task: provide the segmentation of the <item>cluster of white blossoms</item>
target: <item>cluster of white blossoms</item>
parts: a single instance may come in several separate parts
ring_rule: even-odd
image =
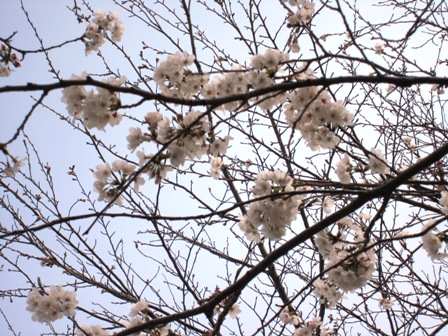
[[[350,183],[352,178],[351,175],[352,166],[350,163],[349,157],[346,153],[343,158],[343,159],[336,163],[336,172],[339,179],[341,183],[345,184],[349,184]]]
[[[122,187],[132,178],[134,182],[134,191],[138,192],[139,186],[144,184],[145,180],[140,175],[135,177],[136,170],[136,166],[130,163],[120,160],[113,161],[112,168],[107,162],[97,165],[94,175],[96,180],[94,183],[94,190],[99,193],[98,201],[108,201],[115,199],[115,204],[122,205],[122,195],[118,196],[119,193]]]
[[[369,161],[368,165],[370,169],[373,173],[384,174],[388,173],[390,170],[388,166],[387,167],[387,162],[381,150],[382,149],[378,149],[372,148],[371,151],[372,154],[369,154]]]
[[[165,116],[162,120],[157,123],[157,143],[164,144],[171,141],[168,147],[168,150],[171,164],[175,167],[178,167],[184,164],[187,158],[190,160],[199,159],[208,152],[208,144],[206,140],[206,136],[210,130],[210,124],[207,117],[203,116],[201,112],[192,110],[184,116],[180,114],[173,118],[173,122],[178,125],[173,126],[170,119]],[[175,136],[177,139],[173,141],[172,140]]]
[[[297,315],[293,312],[290,312],[288,307],[286,307],[281,311],[280,316],[281,321],[285,324],[290,324],[295,325],[299,324],[299,320]]]
[[[147,132],[143,132],[140,128],[130,128],[130,132],[127,138],[128,142],[128,148],[133,151],[145,142],[154,142],[159,146],[168,144],[166,148],[167,152],[155,158],[153,155],[146,155],[143,149],[137,152],[140,167],[148,166],[143,172],[148,173],[149,177],[155,179],[155,183],[160,183],[161,179],[165,178],[168,171],[172,170],[171,166],[177,167],[184,165],[187,160],[201,159],[205,154],[210,154],[210,160],[211,168],[210,175],[214,178],[220,178],[222,163],[222,155],[226,154],[230,141],[233,137],[227,136],[223,138],[217,137],[211,142],[208,138],[210,130],[210,124],[207,117],[202,115],[199,111],[191,111],[184,116],[178,113],[170,120],[167,116],[163,116],[160,112],[149,112],[144,119],[147,126]],[[172,166],[167,165],[167,159]]]
[[[210,156],[210,163],[211,167],[210,172],[210,176],[214,178],[215,179],[219,179],[221,176],[222,168],[223,164],[222,159],[221,157]]]
[[[160,60],[155,69],[153,78],[160,87],[162,94],[174,97],[187,99],[199,94],[206,99],[213,99],[246,93],[250,88],[255,89],[267,87],[275,84],[273,76],[277,71],[282,62],[286,62],[289,58],[288,54],[279,51],[275,49],[266,49],[265,52],[252,56],[251,63],[251,70],[247,71],[243,70],[240,64],[234,64],[230,71],[226,72],[219,76],[215,76],[210,81],[207,75],[193,73],[188,67],[193,64],[195,57],[184,52],[171,55],[165,60]],[[260,96],[256,98],[261,108],[265,110],[284,101],[284,94],[276,94],[271,97]],[[241,102],[236,101],[223,104],[220,108],[226,110],[236,110],[241,104]]]
[[[23,160],[18,159],[17,157],[11,156],[12,164],[12,166],[9,160],[7,160],[7,162],[6,166],[2,172],[1,171],[1,175],[3,175],[6,177],[11,177],[15,176],[15,175],[25,163],[25,161]]]
[[[448,237],[445,232],[440,232],[436,234],[433,233],[435,228],[426,233],[422,238],[422,246],[425,250],[430,258],[433,260],[441,260],[448,257],[448,253],[444,252],[439,252],[442,247],[442,243],[444,240],[445,244],[448,240]],[[425,231],[431,227],[434,226],[435,222],[432,218],[425,224],[421,231]],[[446,251],[446,246],[445,249]]]
[[[343,295],[333,284],[326,280],[318,279],[313,283],[315,288],[313,293],[320,301],[320,303],[326,305],[327,308],[334,308],[339,300],[341,299]]]
[[[251,57],[251,67],[257,70],[276,68],[281,62],[285,62],[289,60],[288,54],[282,52],[276,49],[268,49],[262,54],[258,54]]]
[[[240,305],[235,303],[230,308],[228,312],[228,314],[232,319],[236,319],[238,314],[240,314],[242,311],[240,307]],[[221,303],[215,307],[213,313],[215,314],[219,314],[223,311],[222,310],[226,305],[226,300],[224,300],[223,303]]]
[[[446,191],[441,191],[441,197],[439,201],[439,204],[442,206],[441,211],[443,214],[448,215],[448,192]]]
[[[327,327],[323,325],[323,324],[320,317],[316,317],[311,320],[305,323],[305,325],[301,327],[296,329],[294,333],[295,336],[310,336],[315,335],[317,334],[317,330],[319,330],[319,335],[324,336],[329,336],[330,334]]]
[[[289,16],[288,21],[288,25],[291,27],[295,27],[304,24],[308,23],[311,19],[315,12],[315,5],[312,1],[296,0],[280,0],[284,3],[287,3],[292,6],[296,6],[299,7],[297,11],[293,15]]]
[[[231,71],[224,73],[219,76],[215,76],[214,78],[202,86],[200,93],[205,99],[212,99],[246,93],[249,88],[249,84],[248,73],[242,70],[241,65],[235,64],[231,67]],[[218,108],[229,111],[237,109],[241,104],[241,102],[235,101],[223,105]]]
[[[328,197],[325,197],[322,203],[322,207],[323,211],[327,214],[329,214],[331,213],[333,208],[335,204],[335,202],[331,197],[327,196]]]
[[[263,236],[274,240],[278,240],[286,234],[286,227],[291,225],[292,221],[296,219],[298,208],[302,202],[304,195],[297,194],[295,195],[282,195],[279,193],[291,193],[299,189],[293,187],[293,180],[286,172],[274,171],[264,171],[259,173],[255,181],[255,184],[252,189],[253,196],[256,198],[266,196],[264,199],[255,201],[248,206],[247,214],[240,217],[239,226],[249,240],[253,240],[259,242],[261,238],[259,227],[261,226],[261,232]]]
[[[326,267],[328,270],[328,280],[333,282],[343,291],[353,291],[364,286],[372,277],[375,270],[375,255],[372,248],[362,252],[359,250],[364,248],[364,237],[362,229],[347,217],[338,222],[338,233],[335,235],[328,230],[324,230],[318,233],[315,237],[315,243],[321,256],[328,260]],[[327,300],[331,307],[338,299],[338,294],[327,295],[328,290],[319,289],[316,287],[316,293],[319,298]],[[322,289],[322,283],[317,283]]]
[[[81,328],[76,330],[76,336],[109,336],[109,332],[108,331],[103,329],[102,327],[98,325],[88,326],[83,325]]]
[[[392,309],[394,302],[392,300],[385,298],[381,298],[379,301],[379,306],[385,310]]]
[[[142,299],[132,305],[130,313],[128,315],[128,319],[123,322],[124,328],[129,328],[140,325],[147,322],[147,317],[146,310],[149,304],[146,300]],[[75,332],[77,336],[108,336],[114,334],[109,334],[109,332],[98,325],[92,326],[83,326]],[[165,336],[169,335],[170,327],[169,323],[157,329],[157,333],[154,333],[154,335],[161,336]],[[148,334],[146,332],[142,332],[134,335],[143,336]]]
[[[62,92],[62,96],[61,100],[67,105],[67,109],[70,115],[77,119],[82,120],[84,124],[88,129],[97,128],[103,131],[106,125],[114,126],[119,124],[122,119],[122,115],[118,111],[121,104],[118,93],[102,88],[97,88],[97,93],[93,89],[87,92],[84,86],[72,86],[65,88]],[[103,82],[107,84],[119,87],[127,80],[124,76],[117,79],[111,77]],[[72,75],[71,80],[85,80],[88,75],[84,72],[81,76]]]
[[[52,322],[66,316],[73,317],[76,313],[75,309],[77,306],[78,302],[75,298],[77,293],[73,291],[66,291],[60,286],[51,286],[49,293],[40,293],[37,288],[33,288],[27,299],[27,310],[33,313],[32,318],[33,321],[44,322]]]
[[[10,48],[6,45],[2,43],[0,50],[0,77],[6,77],[10,76],[11,72],[11,69],[9,65],[11,64],[16,68],[20,67],[21,65],[19,58],[16,54],[11,52]]]
[[[384,53],[384,44],[380,43],[376,43],[374,48],[375,50],[375,54],[376,54],[380,55]]]
[[[93,21],[88,23],[86,31],[84,35],[86,39],[84,42],[86,47],[85,51],[87,55],[93,51],[97,51],[104,43],[107,32],[110,32],[112,41],[117,42],[121,40],[123,35],[124,29],[124,25],[119,19],[118,14],[110,12],[107,14],[100,10],[96,10],[94,14]]]
[[[205,75],[193,74],[191,70],[187,69],[188,66],[192,65],[195,59],[195,55],[190,55],[185,52],[177,52],[176,54],[168,56],[166,60],[159,61],[155,69],[153,78],[160,87],[162,94],[169,96],[180,98],[190,98],[199,91],[202,86],[206,84],[208,77]]]
[[[308,142],[308,146],[313,150],[324,149],[333,149],[339,144],[340,139],[333,131],[340,126],[352,125],[353,115],[346,109],[341,101],[333,102],[328,91],[314,86],[295,89],[289,96],[290,103],[284,104],[284,111],[286,120],[291,127],[300,131],[303,138]],[[308,72],[307,77],[311,78],[312,74]]]

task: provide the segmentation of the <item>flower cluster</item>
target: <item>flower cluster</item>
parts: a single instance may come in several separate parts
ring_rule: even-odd
[[[448,215],[448,192],[446,191],[442,191],[441,193],[441,197],[439,201],[439,204],[442,206],[441,211],[443,214]]]
[[[184,116],[179,114],[173,120],[177,125],[177,127],[172,127],[169,117],[164,117],[157,125],[157,141],[162,144],[164,144],[171,141],[168,147],[168,151],[170,155],[170,161],[173,166],[178,167],[184,164],[187,158],[190,160],[199,159],[208,152],[208,144],[206,141],[206,136],[210,129],[210,125],[206,117],[202,116],[201,112],[197,111],[191,111]],[[177,137],[177,139],[172,141],[172,137]]]
[[[21,65],[20,61],[17,55],[17,54],[11,52],[9,47],[7,45],[3,44],[2,43],[0,50],[0,77],[8,77],[11,73],[11,69],[9,65],[10,63],[16,68],[20,67]]]
[[[330,231],[324,230],[319,233],[315,238],[315,243],[319,252],[324,258],[329,260],[325,269],[329,269],[328,274],[328,280],[334,282],[342,291],[353,291],[364,286],[372,278],[375,267],[375,255],[373,249],[369,249],[366,251],[359,250],[364,248],[364,238],[362,229],[350,219],[346,217],[337,223],[339,228],[337,234],[333,235]],[[325,295],[321,295],[321,291],[317,290],[318,297],[326,299]],[[329,300],[330,303],[335,300]]]
[[[77,329],[76,334],[76,336],[109,336],[109,332],[108,331],[103,329],[102,327],[98,325],[88,326],[83,325],[80,329]]]
[[[132,305],[128,320],[124,322],[125,328],[129,328],[143,324],[146,320],[145,321],[146,315],[146,310],[149,304],[146,300],[142,299]],[[169,335],[170,325],[168,324],[158,328],[157,336],[165,336]]]
[[[289,2],[290,5],[300,7],[301,3],[303,6],[296,11],[293,15],[289,16],[288,21],[288,27],[295,27],[304,24],[308,23],[312,18],[315,12],[315,5],[312,1],[294,0],[282,0],[283,3]]]
[[[314,335],[317,330],[319,330],[319,335],[324,336],[328,336],[330,335],[326,326],[323,326],[323,324],[320,317],[316,317],[311,320],[307,322],[304,326],[296,329],[294,335],[297,336],[309,336]]]
[[[273,76],[277,71],[280,63],[288,59],[288,55],[273,49],[267,49],[264,54],[258,54],[252,57],[251,65],[253,69],[249,71],[243,71],[241,66],[237,64],[232,66],[231,71],[223,74],[220,76],[216,76],[202,87],[201,94],[204,98],[217,98],[246,93],[250,88],[254,89],[258,89],[274,85],[275,83]],[[270,97],[266,95],[252,99],[261,108],[265,110],[276,104],[284,103],[284,95],[276,93]],[[230,111],[235,110],[242,105],[242,101],[233,101],[220,106],[221,109]]]
[[[146,310],[148,307],[148,303],[145,299],[141,299],[136,303],[132,305],[130,313],[128,315],[128,319],[123,322],[123,325],[127,328],[129,328],[140,325],[147,321],[146,318]],[[97,325],[93,326],[83,326],[75,332],[77,336],[108,336],[109,332]],[[169,324],[163,326],[158,328],[157,333],[154,333],[154,335],[163,336],[169,335],[170,328]],[[137,335],[146,335],[146,333],[140,333]]]
[[[444,252],[439,252],[442,247],[442,241],[447,242],[448,240],[446,233],[442,232],[435,234],[433,232],[434,229],[427,232],[422,238],[422,246],[426,251],[429,257],[433,260],[441,260],[448,257],[448,253]],[[422,231],[426,231],[435,224],[435,221],[431,219],[427,223],[422,229]]]
[[[295,325],[299,324],[299,320],[297,315],[293,312],[290,312],[288,307],[286,307],[281,311],[280,316],[281,321],[285,324],[290,324]]]
[[[257,70],[277,68],[280,63],[290,60],[288,54],[283,53],[276,49],[267,49],[263,54],[258,54],[251,57],[251,67]]]
[[[238,314],[240,314],[242,310],[241,309],[239,304],[233,304],[230,308],[228,313],[229,315],[232,319],[236,319]],[[226,305],[226,301],[223,302],[225,303],[219,305],[215,307],[214,312],[214,314],[220,314],[222,309]]]
[[[370,169],[373,173],[384,174],[388,173],[390,169],[387,165],[387,162],[381,150],[379,149],[372,148],[371,151],[372,154],[369,154],[369,162],[368,164]]]
[[[374,251],[371,249],[367,251],[360,253],[355,256],[349,257],[350,252],[344,251],[340,251],[338,254],[338,259],[332,260],[327,264],[327,269],[343,261],[340,265],[335,268],[330,270],[328,274],[329,279],[335,282],[339,288],[345,291],[353,291],[366,285],[368,281],[372,278],[375,267],[375,258]]]
[[[287,61],[290,57],[286,54],[274,49],[268,49],[262,54],[257,54],[252,57],[251,64],[253,70],[249,71],[243,71],[241,65],[235,63],[230,70],[219,76],[216,76],[210,81],[207,75],[195,74],[187,68],[194,62],[196,56],[179,52],[158,63],[153,77],[164,95],[187,99],[192,97],[197,94],[201,95],[206,99],[212,99],[245,93],[251,88],[256,89],[266,87],[275,83],[272,77],[277,71],[281,63]],[[266,109],[273,105],[282,103],[284,99],[282,94],[277,94],[270,98],[262,97],[257,98],[260,102],[260,107]],[[220,106],[221,109],[228,110],[236,110],[241,104],[241,102],[233,101]]]
[[[102,164],[97,165],[94,175],[96,179],[94,183],[94,190],[99,193],[98,201],[102,201],[104,200],[108,202],[114,199],[116,204],[121,205],[122,201],[122,195],[118,196],[120,190],[131,178],[134,179],[134,190],[139,191],[139,186],[144,184],[145,180],[140,176],[135,176],[136,166],[121,160],[117,160],[113,162],[112,167],[107,162]]]
[[[323,210],[326,214],[330,214],[331,213],[333,208],[335,204],[335,202],[332,198],[327,196],[327,197],[324,198],[322,205]]]
[[[20,160],[16,157],[11,156],[12,164],[12,166],[8,159],[5,169],[2,171],[2,175],[3,175],[6,177],[11,177],[15,176],[15,175],[25,163],[24,160]]]
[[[392,300],[385,298],[381,298],[379,301],[379,306],[385,310],[392,309],[392,307],[394,303]]]
[[[185,52],[177,52],[176,54],[168,56],[166,60],[159,61],[155,69],[153,78],[159,86],[163,94],[169,96],[180,98],[190,98],[200,90],[201,86],[207,82],[208,77],[203,75],[193,74],[191,70],[187,69],[188,66],[192,65],[195,59],[195,55],[190,55]]]
[[[75,298],[76,296],[76,292],[65,291],[61,286],[51,286],[49,293],[40,293],[37,288],[33,288],[28,296],[27,303],[27,310],[33,313],[32,318],[33,321],[44,322],[52,322],[56,320],[61,319],[64,315],[72,317],[76,314],[75,308],[77,307],[78,302]]]
[[[93,90],[87,92],[84,86],[71,86],[63,89],[61,101],[66,103],[69,114],[76,119],[82,120],[85,126],[90,129],[95,127],[103,131],[106,125],[114,126],[119,124],[122,119],[122,115],[118,112],[121,102],[117,93],[103,88],[98,88],[96,92]],[[126,80],[125,76],[117,79],[111,78],[103,82],[113,86],[121,86]],[[71,80],[83,80],[87,78],[85,71],[81,76],[72,75]]]
[[[166,173],[172,169],[167,163],[168,158],[171,166],[178,167],[185,164],[186,160],[200,159],[204,155],[208,153],[215,157],[225,154],[228,148],[228,143],[232,139],[229,135],[223,138],[217,138],[210,144],[207,136],[210,131],[210,124],[207,118],[198,111],[190,111],[185,115],[177,114],[170,120],[167,116],[163,116],[160,112],[149,112],[144,119],[147,126],[147,132],[143,132],[140,128],[130,128],[130,132],[127,137],[129,150],[134,150],[145,142],[154,142],[158,145],[167,145],[167,152],[156,157],[151,154],[147,155],[143,150],[137,152],[140,167],[146,166],[143,172],[148,173],[149,177],[155,179],[156,184],[166,177]],[[210,161],[212,165],[211,177],[219,178],[220,167],[222,162],[220,158],[215,158]]]
[[[211,167],[210,172],[210,176],[214,178],[214,179],[218,179],[221,177],[222,165],[223,165],[221,157],[217,157],[211,156],[210,159],[210,163]]]
[[[140,299],[139,301],[132,305],[131,310],[129,314],[130,317],[137,317],[140,312],[144,312],[148,307],[148,305],[149,305],[147,301],[143,299]]]
[[[318,150],[319,148],[334,149],[341,139],[333,132],[337,127],[352,124],[353,115],[346,109],[341,101],[333,102],[328,91],[313,86],[296,89],[289,96],[290,103],[285,104],[284,107],[286,120],[291,127],[300,131],[303,138],[308,141],[309,147],[313,150]],[[306,76],[311,77],[311,73]]]
[[[245,93],[248,91],[248,87],[249,83],[247,73],[243,71],[240,65],[237,64],[232,66],[231,71],[218,76],[213,77],[213,79],[204,84],[200,92],[203,97],[207,99],[213,99],[232,95]],[[242,103],[238,102],[232,102],[224,105],[219,108],[227,110],[233,110],[237,108]]]
[[[252,202],[247,211],[247,215],[241,216],[239,226],[249,240],[260,241],[260,233],[258,229],[261,225],[261,231],[265,237],[275,240],[279,240],[286,232],[286,227],[290,225],[296,218],[298,207],[301,203],[304,195],[281,195],[281,193],[290,193],[297,190],[292,186],[293,180],[286,172],[274,171],[264,171],[259,173],[255,181],[255,184],[252,189],[253,196],[258,197],[269,196],[261,200]]]
[[[343,158],[343,159],[336,163],[336,172],[339,179],[341,183],[345,184],[349,184],[351,181],[351,172],[352,166],[351,166],[349,158],[347,154],[345,154]]]
[[[381,43],[376,43],[374,48],[375,50],[375,54],[376,54],[380,55],[384,53],[384,45]]]
[[[85,51],[87,55],[93,51],[97,51],[104,43],[107,32],[110,32],[112,41],[117,42],[121,40],[123,35],[124,29],[124,25],[119,19],[117,14],[110,12],[107,14],[100,10],[98,10],[94,13],[94,17],[92,21],[88,23],[86,31],[84,35],[86,37],[85,44]]]
[[[327,308],[334,308],[339,300],[342,298],[342,294],[333,284],[326,280],[317,279],[314,283],[315,291],[314,289],[313,294],[319,299],[321,304],[325,304]]]

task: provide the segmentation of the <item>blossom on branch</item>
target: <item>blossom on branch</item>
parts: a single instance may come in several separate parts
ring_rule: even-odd
[[[369,164],[368,162],[369,167],[372,172],[372,173],[385,174],[389,172],[390,170],[388,166],[387,167],[387,162],[381,150],[382,149],[378,149],[372,148],[371,151],[372,154],[369,154]]]
[[[65,103],[69,114],[76,119],[81,120],[88,129],[96,128],[100,130],[104,131],[106,125],[116,126],[121,122],[122,116],[118,111],[121,105],[118,93],[102,88],[97,88],[97,93],[93,90],[87,92],[83,86],[69,86],[62,91],[62,96],[61,101]],[[109,78],[103,82],[117,87],[123,85],[127,77],[121,77],[119,78]],[[87,73],[85,72],[80,76],[72,75],[71,80],[82,80],[87,78]]]
[[[296,189],[292,185],[293,179],[284,172],[276,171],[264,171],[258,174],[252,189],[254,197],[270,196],[271,197],[251,203],[247,211],[247,215],[240,217],[240,228],[244,231],[247,238],[251,237],[256,240],[258,238],[257,229],[261,226],[261,231],[266,238],[278,240],[285,235],[286,229],[296,218],[298,205],[299,207],[305,195],[292,194]],[[292,193],[291,195],[280,195],[280,193]]]
[[[92,22],[88,23],[86,31],[84,35],[88,39],[84,41],[85,45],[85,51],[87,55],[93,51],[97,51],[104,43],[107,32],[110,32],[112,41],[117,42],[121,40],[123,35],[124,29],[124,25],[119,19],[117,14],[110,12],[107,14],[100,10],[97,10],[94,14]]]
[[[28,305],[27,310],[33,313],[32,317],[33,321],[44,322],[51,322],[60,319],[64,316],[74,317],[76,313],[75,309],[78,303],[78,302],[75,298],[77,293],[73,291],[66,291],[60,286],[51,286],[49,293],[40,293],[37,288],[33,288],[28,296],[27,303]]]

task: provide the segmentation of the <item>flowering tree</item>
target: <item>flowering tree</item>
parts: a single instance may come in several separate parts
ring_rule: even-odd
[[[448,67],[447,31],[448,7],[445,1],[412,1],[386,0],[382,2],[330,1],[202,1],[114,1],[110,12],[102,11],[85,1],[66,1],[82,32],[47,46],[24,3],[22,10],[41,46],[32,50],[15,43],[16,35],[1,37],[1,95],[33,95],[33,100],[9,138],[1,140],[2,162],[0,167],[1,205],[2,273],[14,275],[14,286],[2,289],[2,326],[17,335],[22,327],[13,323],[10,306],[21,305],[31,324],[45,325],[51,335],[358,335],[433,335],[448,329],[446,261],[448,199],[445,177],[448,151],[444,88],[448,83],[443,71]],[[41,134],[30,131],[38,113],[56,115],[61,128],[72,133],[71,146],[86,146],[57,169],[45,158],[48,153],[36,143]],[[43,56],[51,76],[46,83],[9,84],[31,58]],[[94,70],[68,75],[54,64],[61,50],[82,50],[84,64],[96,61]],[[53,96],[63,103],[47,102]],[[128,39],[128,26],[135,30]]]

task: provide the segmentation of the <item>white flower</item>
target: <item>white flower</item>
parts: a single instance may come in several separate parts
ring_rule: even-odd
[[[379,54],[380,55],[384,53],[384,45],[380,43],[376,43],[375,46],[375,54]]]
[[[252,224],[248,217],[249,216],[243,215],[245,216],[239,216],[240,221],[239,223],[239,227],[244,233],[246,237],[249,241],[254,241],[258,244],[261,240],[260,234],[256,227]]]
[[[65,291],[61,286],[51,286],[49,293],[42,294],[35,288],[29,293],[27,301],[27,310],[33,313],[32,317],[33,321],[46,322],[52,322],[65,316],[73,317],[76,313],[75,309],[78,303],[76,299],[76,292]]]
[[[6,66],[0,66],[0,77],[9,77],[11,73],[11,72],[10,68]]]
[[[108,331],[101,328],[102,327],[98,325],[88,326],[83,325],[81,328],[82,329],[77,329],[76,334],[78,336],[109,336],[109,332]]]
[[[130,317],[136,317],[138,314],[139,313],[147,309],[148,305],[148,303],[146,300],[142,299],[141,298],[138,302],[132,305],[131,310],[129,314]]]
[[[381,298],[379,301],[379,306],[384,309],[389,310],[387,309],[392,309],[393,304],[394,304],[392,300],[385,298]]]
[[[142,167],[147,164],[147,168],[142,172],[148,174],[149,178],[154,179],[156,184],[160,183],[162,179],[166,178],[167,172],[173,169],[168,165],[167,165],[163,159],[159,159],[157,158],[148,165],[147,162],[152,159],[153,155],[152,154],[147,156],[143,151],[137,151],[137,155],[139,159],[139,166]]]
[[[163,115],[159,112],[148,112],[146,116],[145,117],[145,121],[148,125],[150,130],[152,131],[156,129],[157,129],[158,125],[159,122],[163,120]]]
[[[327,196],[328,197],[325,197],[323,202],[322,205],[323,210],[326,214],[330,214],[334,206],[335,202],[331,197]]]
[[[379,149],[372,148],[371,151],[372,154],[369,155],[369,164],[368,162],[369,167],[372,172],[372,173],[385,174],[389,172],[389,167],[387,166],[385,158],[381,150]]]
[[[300,52],[300,45],[296,42],[294,43],[292,43],[290,47],[291,49],[291,51],[292,53],[296,53]]]
[[[235,304],[230,308],[229,312],[229,316],[233,319],[237,319],[236,318],[239,313],[241,313],[241,309],[239,304]]]
[[[8,161],[6,165],[6,167],[3,171],[4,176],[7,177],[14,177],[15,175],[25,163],[24,160],[20,160],[16,157],[12,157],[13,164],[12,167],[9,161]]]
[[[169,334],[170,328],[170,324],[168,324],[166,325],[161,328],[159,328],[159,335],[157,336],[168,336]]]
[[[86,47],[85,51],[87,55],[93,51],[97,51],[104,43],[107,32],[111,32],[111,39],[115,42],[119,42],[122,38],[124,30],[124,25],[119,19],[118,14],[109,12],[107,15],[102,10],[97,10],[94,14],[94,19],[88,23],[86,31],[84,36],[88,39],[84,41]]]
[[[278,240],[285,235],[287,226],[291,225],[292,221],[294,221],[297,215],[297,209],[305,195],[294,195],[276,196],[277,193],[289,193],[296,190],[292,186],[293,180],[286,172],[274,171],[261,171],[258,175],[252,190],[255,197],[266,195],[272,195],[272,198],[268,198],[263,200],[251,203],[248,208],[247,213],[247,222],[240,223],[240,228],[248,235],[258,238],[254,233],[261,224],[261,231],[265,237],[275,240]]]
[[[441,211],[443,214],[448,215],[448,192],[446,191],[442,191],[441,194],[442,196],[439,201],[439,204],[442,206]]]
[[[296,329],[294,335],[297,336],[311,336],[314,334],[313,331],[318,328],[319,328],[323,329],[322,324],[320,317],[314,317],[314,318],[306,323],[303,327]]]
[[[63,90],[63,95],[61,99],[67,105],[67,109],[70,115],[77,119],[82,120],[87,128],[96,128],[100,130],[104,130],[104,127],[108,124],[112,126],[118,125],[122,119],[122,115],[117,111],[121,104],[118,94],[102,88],[98,88],[96,94],[93,90],[86,92],[85,88],[81,86],[71,86]],[[125,76],[117,79],[111,77],[103,82],[115,86],[121,86],[126,80]],[[85,72],[79,77],[73,75],[71,79],[85,79],[87,75]]]
[[[289,312],[289,308],[287,307],[285,307],[280,314],[280,318],[281,320],[284,324],[288,324],[297,325],[299,322],[298,316],[296,314],[292,313]]]
[[[346,184],[347,184],[351,182],[351,176],[350,172],[352,167],[349,161],[349,157],[346,153],[343,158],[343,159],[336,163],[336,172],[339,179],[341,183]]]
[[[221,175],[222,159],[221,157],[217,157],[211,156],[210,159],[211,170],[210,171],[210,176],[214,178],[215,179],[219,179]]]
[[[405,144],[410,145],[412,138],[409,136],[404,136],[403,135],[402,140]]]
[[[438,252],[442,247],[442,242],[439,237],[430,230],[422,238],[422,246],[426,251],[429,257],[433,260],[441,260],[448,257],[448,254],[445,252]],[[427,223],[422,229],[422,232],[426,230],[430,227],[434,225],[434,220],[430,219]]]
[[[339,288],[345,291],[353,291],[366,285],[368,281],[372,278],[375,267],[375,255],[373,249],[371,249],[366,252],[361,253],[344,261],[343,263],[335,268],[331,269],[328,273],[329,280],[335,282]],[[327,268],[331,267],[347,257],[346,253],[340,253],[337,258],[335,258],[328,263]]]
[[[142,132],[140,128],[136,127],[131,127],[129,130],[130,132],[126,139],[127,139],[128,143],[128,149],[131,149],[129,150],[133,151],[144,141],[144,137]]]
[[[322,304],[324,304],[329,308],[334,308],[339,300],[342,298],[342,293],[337,290],[333,285],[327,281],[322,280],[318,278],[313,284],[315,287],[313,294],[319,299]]]
[[[211,145],[210,143],[209,150],[210,154],[213,156],[217,156],[226,154],[228,147],[228,145],[229,141],[233,139],[232,137],[228,136],[227,136],[222,139],[220,138],[215,139]]]
[[[112,165],[112,171],[120,173],[125,176],[128,176],[134,173],[136,167],[135,165],[122,160],[115,160]]]

